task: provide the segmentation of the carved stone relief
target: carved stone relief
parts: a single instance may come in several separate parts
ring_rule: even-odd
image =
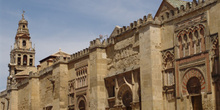
[[[181,29],[179,28],[184,28],[188,26],[197,24],[198,23],[206,20],[207,19],[206,16],[207,16],[206,13],[204,13],[200,15],[186,20],[180,22],[176,24],[176,30]]]
[[[108,59],[108,70],[111,72],[109,73],[114,72],[119,70],[123,70],[123,69],[137,65],[139,65],[139,51],[133,44],[138,41],[135,40],[135,36],[132,36],[132,37],[125,40],[121,41],[116,44],[115,44],[113,53],[113,57]]]

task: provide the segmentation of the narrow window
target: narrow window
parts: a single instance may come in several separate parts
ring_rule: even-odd
[[[198,33],[197,29],[194,33],[194,35],[197,39],[198,37]]]
[[[27,65],[27,55],[24,55],[23,58],[23,65]]]
[[[18,65],[21,65],[21,59],[22,58],[18,57],[17,62]]]
[[[32,66],[33,64],[33,59],[30,59],[29,65]]]

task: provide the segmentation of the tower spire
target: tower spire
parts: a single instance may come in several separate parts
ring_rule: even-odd
[[[24,15],[25,11],[23,9],[22,17],[23,18],[19,21],[18,26],[16,37],[16,39],[23,37],[30,38],[29,33],[28,25],[28,21],[26,19],[25,21]]]
[[[25,11],[23,9],[22,18],[23,19],[24,19],[24,15]]]

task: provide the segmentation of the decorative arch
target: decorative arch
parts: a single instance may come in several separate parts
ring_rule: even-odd
[[[174,58],[174,54],[169,51],[167,51],[162,55],[163,59],[163,65],[164,69],[168,68],[172,68],[173,66]]]
[[[132,110],[131,105],[130,105],[132,101],[133,103],[133,96],[132,91],[130,86],[126,84],[123,84],[120,88],[118,93],[118,97],[120,101],[121,100],[123,104],[126,108],[126,110]]]
[[[191,81],[192,83],[192,79],[193,79],[197,80],[197,78],[199,82],[201,87],[201,92],[204,92],[205,91],[206,83],[204,77],[200,71],[201,70],[199,70],[195,68],[188,70],[183,77],[182,82],[182,94],[185,95],[189,94],[189,92],[187,88],[187,86],[188,86]]]
[[[202,52],[206,50],[205,40],[206,32],[205,26],[202,24],[197,24],[199,25],[192,26],[184,29],[178,32],[177,37],[178,52],[179,51],[178,53],[180,58],[183,57],[184,57],[198,53]]]
[[[87,105],[86,101],[87,103],[85,96],[81,96],[78,98],[77,105],[78,110],[87,110]]]

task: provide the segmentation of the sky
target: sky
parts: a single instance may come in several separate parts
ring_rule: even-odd
[[[150,13],[154,16],[160,5],[163,0],[0,0],[0,92],[6,88],[7,77],[9,73],[8,63],[10,62],[10,53],[11,47],[14,43],[19,21],[22,17],[22,10],[26,11],[25,12],[24,16],[27,21],[32,43],[35,47],[36,52],[35,59],[35,65],[38,65],[40,60],[56,52],[60,49],[67,53],[72,54],[85,48],[89,47],[89,42],[94,39],[99,37],[99,35],[106,35],[110,36],[115,26],[129,26],[132,22],[137,20]]]

